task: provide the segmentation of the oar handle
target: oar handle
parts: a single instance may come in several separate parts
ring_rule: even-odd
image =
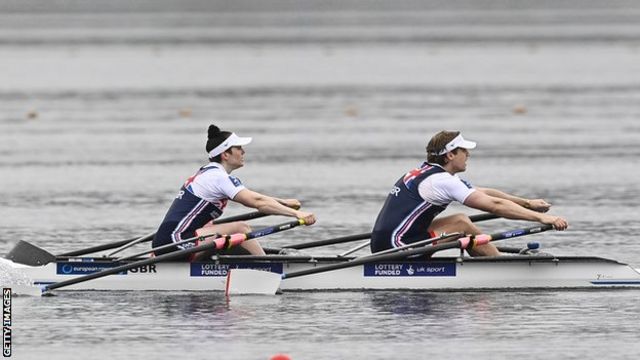
[[[216,239],[213,242],[204,244],[142,260],[133,262],[107,269],[94,273],[52,284],[43,287],[43,292],[99,278],[147,265],[180,258],[184,258],[187,255],[212,249],[220,249],[237,245],[243,241],[291,229],[300,225],[304,224],[304,220],[300,219],[289,222],[247,233],[242,233],[224,236]]]

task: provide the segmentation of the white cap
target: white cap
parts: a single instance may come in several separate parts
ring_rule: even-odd
[[[233,132],[228,138],[216,147],[209,152],[209,158],[213,158],[219,155],[228,149],[234,146],[241,146],[249,144],[252,140],[252,137],[239,137]]]
[[[476,142],[468,141],[463,138],[461,134],[455,137],[455,138],[445,145],[444,149],[434,155],[442,155],[447,153],[457,148],[472,149],[476,148]]]

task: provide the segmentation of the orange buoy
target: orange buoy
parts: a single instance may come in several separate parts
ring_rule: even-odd
[[[291,358],[289,355],[280,353],[278,354],[276,354],[271,357],[270,360],[291,360]]]
[[[518,104],[514,106],[512,110],[514,114],[523,114],[527,113],[527,109],[525,105],[521,104]]]

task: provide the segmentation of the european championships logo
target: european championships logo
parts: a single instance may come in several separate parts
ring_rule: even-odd
[[[11,305],[12,299],[11,288],[3,288],[3,357],[11,357],[12,353],[11,343],[12,331],[11,332],[12,318],[11,320],[12,314]]]

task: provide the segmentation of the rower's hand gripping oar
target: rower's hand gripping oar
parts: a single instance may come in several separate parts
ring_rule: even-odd
[[[341,263],[312,268],[295,272],[282,274],[250,269],[231,269],[227,275],[226,294],[264,294],[271,295],[275,294],[282,280],[352,267],[368,263],[401,260],[405,260],[409,257],[418,255],[429,256],[439,251],[456,248],[469,249],[495,241],[523,236],[543,232],[553,229],[553,225],[544,225],[492,234],[486,234],[464,237],[460,234],[450,234],[441,236],[437,238],[424,240],[417,243],[405,245],[401,248],[391,249],[382,252],[360,257]],[[435,246],[426,246],[435,241],[440,242]],[[458,238],[454,241],[441,242],[452,238]]]
[[[97,272],[56,283],[44,286],[42,289],[42,293],[52,290],[95,279],[101,278],[110,275],[124,272],[125,271],[143,266],[185,257],[187,255],[212,249],[223,249],[238,245],[244,241],[272,234],[291,229],[300,225],[306,224],[302,218],[297,220],[292,221],[246,233],[239,233],[231,235],[227,235],[217,238],[213,242],[191,247],[187,249],[176,251],[150,258],[125,264]],[[216,234],[202,236],[201,238],[207,238]]]

